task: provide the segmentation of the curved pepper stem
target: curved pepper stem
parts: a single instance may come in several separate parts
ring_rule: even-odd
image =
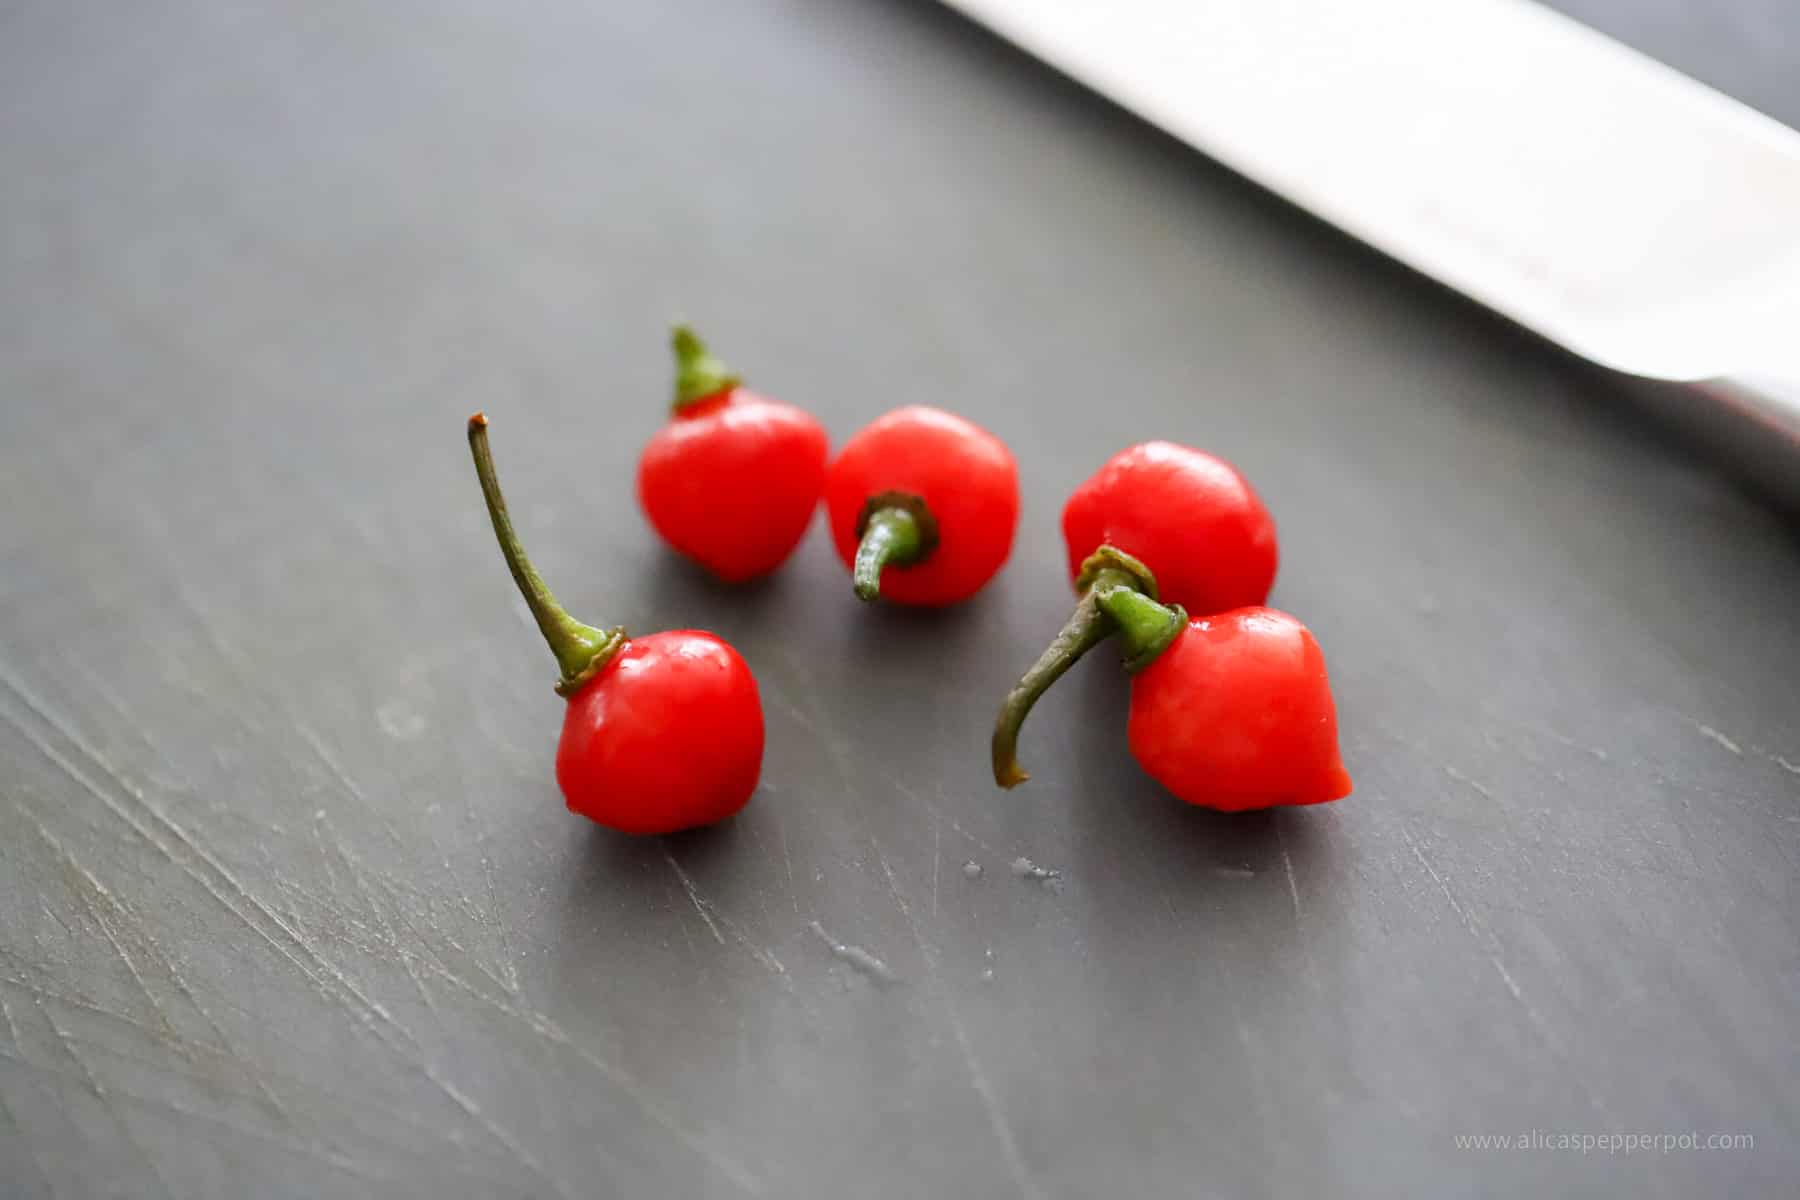
[[[886,492],[870,498],[865,504],[856,529],[859,540],[852,566],[853,588],[859,599],[868,602],[879,599],[882,570],[889,565],[904,567],[921,563],[936,549],[938,542],[937,522],[922,498],[908,493]]]
[[[558,662],[562,676],[555,690],[568,698],[602,670],[628,639],[623,628],[600,630],[574,620],[558,602],[535,569],[518,540],[497,479],[487,435],[488,418],[479,411],[468,420],[468,440],[492,524],[511,575]]]
[[[671,342],[677,365],[674,398],[672,408],[676,413],[700,401],[739,386],[742,380],[708,349],[691,327],[684,323],[673,326]]]
[[[1017,760],[1017,741],[1024,721],[1039,698],[1088,651],[1116,633],[1124,633],[1129,669],[1140,669],[1164,649],[1185,626],[1186,617],[1179,607],[1170,608],[1157,603],[1155,578],[1140,561],[1110,546],[1102,546],[1084,562],[1076,581],[1082,596],[1068,622],[1042,655],[1009,692],[998,713],[991,742],[991,764],[996,785],[1012,789],[1030,777]]]

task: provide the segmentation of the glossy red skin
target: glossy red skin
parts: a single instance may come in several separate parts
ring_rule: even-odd
[[[1156,577],[1159,600],[1202,614],[1265,603],[1279,565],[1275,522],[1243,475],[1228,462],[1193,448],[1160,441],[1135,445],[1114,456],[1071,494],[1062,516],[1071,579],[1079,573],[1082,562],[1104,543],[1139,559]]]
[[[803,537],[819,499],[830,449],[824,426],[803,410],[735,388],[684,408],[650,439],[640,458],[637,481],[640,504],[653,527],[675,549],[727,582],[741,582],[774,571],[788,556]]]
[[[556,761],[557,778],[570,810],[609,828],[632,834],[668,833],[722,821],[744,808],[758,782],[764,744],[764,721],[756,682],[747,665],[732,647],[707,632],[666,631],[629,640],[604,669],[569,700]]]
[[[920,496],[938,523],[939,544],[927,559],[911,566],[886,566],[881,575],[881,594],[885,600],[917,606],[944,606],[964,600],[978,592],[1007,562],[1017,524],[1020,504],[1016,463],[1007,447],[996,436],[967,420],[935,408],[915,406],[890,411],[852,437],[842,448],[826,476],[825,495],[831,532],[840,559],[850,568],[858,545],[856,527],[868,498],[891,490]]]
[[[1146,771],[1179,798],[1193,805],[1226,811],[1329,802],[1350,794],[1353,784],[1340,759],[1334,706],[1322,653],[1309,630],[1288,613],[1251,606],[1193,621],[1150,665],[1133,677],[1128,736],[1132,753]]]

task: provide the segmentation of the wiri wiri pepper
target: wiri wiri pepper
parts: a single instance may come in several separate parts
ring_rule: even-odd
[[[1273,519],[1245,477],[1231,463],[1200,450],[1163,440],[1137,444],[1117,453],[1069,496],[1062,518],[1070,578],[1077,579],[1087,558],[1107,544],[1145,564],[1155,574],[1163,599],[1202,614],[1265,603],[1279,566],[1277,536]]]
[[[490,517],[508,567],[561,669],[556,691],[568,700],[556,761],[556,775],[569,809],[602,825],[631,834],[668,833],[724,820],[743,808],[758,783],[764,745],[764,720],[755,678],[735,649],[711,634],[687,629],[630,638],[622,628],[600,629],[573,620],[549,591],[518,541],[498,483],[488,443],[486,415],[478,412],[468,420],[468,440]]]
[[[992,737],[992,765],[996,784],[1010,788],[1028,779],[1015,753],[1020,727],[1035,702],[1084,652],[1116,633],[1122,639],[1126,669],[1133,673],[1128,733],[1130,751],[1149,775],[1189,804],[1229,811],[1321,803],[1348,796],[1353,784],[1340,759],[1335,714],[1324,658],[1311,632],[1291,615],[1254,605],[1191,620],[1182,606],[1159,604],[1157,581],[1143,563],[1107,545],[1083,562],[1076,579],[1083,598],[1066,628],[1003,702]]]
[[[1070,572],[1081,600],[1062,632],[1007,697],[996,720],[991,749],[994,780],[1009,789],[1029,778],[1016,759],[1019,730],[1035,702],[1083,653],[1116,634],[1122,635],[1127,669],[1134,673],[1128,740],[1135,758],[1158,781],[1188,803],[1232,811],[1339,799],[1352,789],[1337,747],[1335,712],[1322,655],[1310,632],[1291,616],[1263,606],[1277,572],[1278,548],[1274,521],[1245,477],[1231,463],[1191,447],[1156,440],[1118,452],[1069,496],[1062,521]]]
[[[831,533],[840,558],[852,572],[855,593],[866,602],[881,598],[906,605],[945,606],[971,597],[997,573],[1009,555],[1020,509],[1017,470],[1012,454],[998,437],[962,417],[932,407],[912,406],[890,411],[856,434],[844,445],[826,475],[825,496]]]
[[[691,328],[678,324],[671,335],[677,369],[672,418],[650,440],[640,456],[637,483],[639,503],[654,528],[673,548],[727,582],[742,582],[774,571],[801,541],[819,501],[829,452],[827,433],[815,418],[797,407],[760,397],[742,386],[740,378],[709,352]]]

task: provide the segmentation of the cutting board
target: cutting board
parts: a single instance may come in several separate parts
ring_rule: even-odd
[[[16,1196],[1132,1196],[1778,1194],[1800,1169],[1794,880],[1800,854],[1800,538],[1573,361],[1310,221],[928,3],[413,3],[13,7],[0,42],[0,1003],[0,1177]],[[1202,445],[1240,464],[1276,514],[1284,559],[1273,601],[1314,628],[1330,662],[1355,795],[1332,807],[1227,818],[1179,805],[1138,771],[1124,745],[1125,676],[1099,653],[1041,704],[1022,745],[1033,781],[1005,795],[986,776],[992,710],[1070,608],[1057,523],[1063,496],[1112,451],[1151,436]],[[1010,566],[975,602],[937,614],[858,605],[821,529],[766,583],[727,589],[661,550],[633,506],[633,462],[668,400],[667,320],[689,317],[758,389],[815,410],[838,442],[889,406],[938,403],[994,429],[1018,454],[1025,508]],[[738,820],[700,834],[631,840],[568,815],[550,771],[562,701],[494,550],[465,453],[463,418],[484,407],[522,536],[576,614],[636,630],[704,626],[736,643],[759,676],[769,729],[763,786]],[[1588,3],[1582,12],[1792,122],[1800,120],[1788,6]],[[1493,1150],[1470,1138],[1724,1134],[1719,1151]]]

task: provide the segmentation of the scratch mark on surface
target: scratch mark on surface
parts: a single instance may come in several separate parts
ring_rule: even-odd
[[[308,723],[296,720],[292,722],[294,729],[345,792],[359,803],[360,807],[374,817],[392,842],[399,847],[405,844],[384,808],[370,803],[367,797],[325,742]]]
[[[743,1192],[753,1195],[764,1195],[764,1186],[754,1173],[688,1129],[653,1100],[641,1084],[621,1068],[579,1042],[548,1017],[529,1008],[521,1008],[481,991],[439,962],[403,946],[389,944],[383,949],[408,958],[418,967],[487,1008],[513,1020],[550,1045],[573,1055],[607,1079],[646,1119],[717,1170]],[[785,976],[785,968],[769,953],[764,964]],[[376,933],[365,926],[364,933]]]
[[[1698,732],[1719,745],[1734,755],[1742,756],[1742,750],[1738,743],[1720,731],[1707,724],[1697,722],[1693,722]]]
[[[1490,961],[1501,977],[1506,988],[1526,1012],[1528,1017],[1542,1030],[1543,1026],[1542,1019],[1527,1001],[1521,989],[1501,959],[1496,955],[1490,955]]]
[[[788,843],[785,833],[785,824],[776,818],[776,828],[791,901],[796,916],[800,915],[800,908]]]
[[[814,720],[801,709],[790,701],[778,689],[770,688],[767,694],[768,699],[778,708],[808,732],[816,735],[823,736]]]
[[[423,958],[421,964],[481,1003],[517,1021],[551,1045],[568,1052],[606,1078],[650,1121],[690,1151],[706,1161],[743,1191],[753,1195],[764,1195],[764,1185],[752,1172],[689,1130],[652,1099],[641,1084],[624,1070],[573,1038],[547,1016],[530,1009],[520,1009],[482,993],[464,980]]]
[[[185,1120],[198,1122],[228,1131],[235,1136],[246,1137],[307,1157],[320,1160],[349,1173],[368,1180],[393,1182],[395,1177],[389,1174],[373,1172],[349,1158],[328,1149],[320,1142],[301,1142],[274,1132],[239,1123],[186,1106],[164,1097],[147,1095],[124,1088],[109,1087],[104,1090],[108,1100],[177,1115]],[[84,1065],[77,1060],[78,1071],[69,1071],[19,1058],[21,1065],[48,1077],[74,1082],[92,1091],[93,1075],[79,1069]],[[370,1138],[371,1142],[386,1149],[429,1159],[429,1151]],[[109,1052],[128,1061],[155,1065],[142,1058]],[[0,1109],[6,1104],[0,1093]]]
[[[690,960],[698,967],[700,963],[697,947],[694,942],[688,927],[688,923],[682,916],[678,910],[677,903],[673,898],[669,885],[665,884],[665,894],[670,894],[669,910],[674,916],[677,925],[687,949]]]
[[[0,1112],[4,1112],[8,1120],[16,1131],[37,1174],[43,1185],[43,1194],[53,1200],[57,1200],[55,1185],[33,1140],[27,1136],[10,1104],[5,1098],[5,1088],[0,1088]],[[23,1057],[21,1049],[21,1056],[14,1060],[33,1070],[43,1069],[39,1065]],[[0,1007],[4,1007],[4,993],[0,991]],[[7,1024],[12,1026],[12,1017],[7,1010]],[[15,1045],[17,1045],[16,1028],[14,1032]]]
[[[762,860],[772,864],[774,860],[768,846],[759,821],[751,820],[747,825]],[[766,897],[767,887],[759,880],[752,894],[758,912],[765,928],[771,927],[773,923],[770,919]]]
[[[809,922],[809,928],[828,948],[834,957],[848,964],[861,973],[882,985],[892,985],[901,982],[900,977],[880,958],[861,946],[839,942],[827,932],[818,920]]]
[[[949,825],[953,832],[963,837],[981,849],[996,857],[1005,857],[1002,853],[991,844],[963,827],[955,820],[948,817],[940,807],[917,792],[897,778],[889,780],[900,793],[926,809],[934,821]]]
[[[1606,750],[1581,743],[1554,731],[1549,731],[1549,736],[1554,740],[1567,747],[1585,752],[1599,761],[1604,762],[1610,761],[1610,756]]]
[[[219,1042],[216,1048],[193,1042],[184,1043],[190,1052],[196,1048],[221,1056],[241,1069],[268,1108],[278,1117],[291,1122],[292,1117],[286,1106],[255,1064],[247,1057],[239,1053],[231,1039],[185,980],[173,959],[166,953],[151,934],[146,930],[141,932],[144,946],[158,961],[171,984],[181,993]]]
[[[726,939],[710,913],[710,906],[700,895],[692,879],[682,867],[668,848],[663,846],[663,855],[676,876],[692,905],[702,918],[705,924],[719,945],[726,945]]]
[[[40,911],[54,923],[59,926],[70,939],[74,939],[76,935],[61,915],[54,912],[40,900]]]
[[[9,1004],[7,1002],[4,989],[0,987],[0,1016],[4,1016],[4,1021],[12,1045],[23,1061],[25,1053],[21,1038]]]
[[[1276,831],[1277,843],[1280,850],[1296,923],[1298,925],[1302,918],[1302,906],[1293,863],[1282,831],[1278,825]]]
[[[575,1199],[560,1178],[551,1174],[508,1132],[484,1113],[468,1096],[426,1064],[423,1068],[428,1078],[463,1111],[493,1137],[526,1169],[544,1180],[558,1195],[570,1200]]]
[[[939,879],[941,864],[941,824],[934,818],[932,823],[933,829],[933,861],[932,884],[932,914],[934,921],[937,917],[939,909]]]
[[[75,1049],[74,1040],[43,1004],[38,1000],[37,1006],[66,1054],[76,1066],[88,1089],[101,1103],[126,1141],[145,1163],[164,1195],[173,1200],[173,1192],[156,1161],[135,1135],[109,1093]]]
[[[494,931],[500,971],[506,976],[502,986],[515,995],[519,990],[519,983],[506,922],[502,917],[498,892],[490,854],[487,849],[487,836],[485,829],[481,835],[480,860],[488,896],[487,922]],[[468,811],[472,822],[477,819],[473,798],[468,798]]]
[[[324,894],[276,876],[275,882],[284,893],[302,898],[343,926],[336,934],[348,945],[366,953],[375,954],[404,952],[395,927],[382,916],[382,928],[377,928]],[[356,877],[360,883],[381,888],[388,899],[388,911],[398,916],[409,932],[423,944],[423,938],[405,913],[402,891],[408,891],[392,880],[368,871],[357,857],[342,847],[353,868],[363,870]],[[444,945],[462,955],[470,967],[503,991],[506,985],[483,966],[470,951],[442,930],[435,930],[436,935]],[[305,922],[290,908],[283,908],[284,919],[297,926]],[[414,961],[442,971],[449,970],[415,956]],[[351,935],[352,931],[373,940],[361,941]],[[328,861],[322,866],[327,875],[333,875]]]
[[[64,866],[72,891],[123,965],[155,1015],[161,1033],[133,1021],[129,1023],[144,1030],[189,1062],[194,1061],[195,1048],[224,1054],[247,1073],[264,1103],[285,1120],[288,1114],[277,1096],[246,1059],[240,1061],[221,1028],[183,979],[176,967],[147,934],[140,931],[138,944],[159,962],[172,985],[179,990],[220,1042],[218,1050],[189,1041],[176,1028],[164,1003],[157,997],[130,952],[126,948],[109,912],[127,918],[130,912],[105,884],[78,860],[48,830],[38,818],[15,800],[15,807]]]
[[[78,862],[35,818],[30,817],[31,822],[40,836],[62,862],[78,901],[100,929],[103,936],[145,1000],[163,1031],[163,1041],[173,1049],[186,1056],[184,1040],[174,1025],[165,1006],[152,990],[132,956],[126,949],[112,923],[101,910],[102,905],[114,912],[123,912],[121,905],[100,880]]]
[[[407,914],[403,892],[410,892],[399,881],[370,870],[352,853],[349,858],[352,864],[363,871],[365,879],[381,889],[387,895],[391,911],[399,917],[401,923],[423,944],[424,938]],[[468,965],[503,991],[517,995],[517,988],[500,978],[485,966],[479,957],[461,943],[446,930],[434,924],[428,912],[427,919],[433,935],[452,950],[461,955]],[[516,980],[516,975],[509,971],[509,978]],[[411,892],[416,898],[419,893]]]
[[[1479,927],[1465,911],[1444,879],[1425,855],[1410,831],[1405,825],[1401,823],[1400,828],[1402,837],[1414,857],[1426,871],[1437,886],[1452,910],[1471,935],[1479,937],[1480,933]]]
[[[48,1001],[118,1023],[153,1036],[156,1031],[143,1023],[81,999],[12,978],[0,977],[0,981],[21,988],[39,1001]],[[153,1067],[229,1096],[252,1100],[257,1096],[229,1085],[224,1075],[211,1072],[186,1074],[166,1059],[154,1059],[133,1054],[112,1045],[103,1049],[112,1056],[148,1067]],[[380,1135],[349,1114],[351,1135],[393,1153],[439,1161],[443,1156],[424,1148],[419,1136],[401,1142]],[[341,1105],[344,1098],[334,1093],[322,1092],[301,1080],[287,1077],[295,1089],[312,1097],[314,1116]],[[394,1119],[418,1135],[441,1134],[441,1126],[427,1124],[403,1110],[384,1110],[384,1115]],[[231,1052],[195,1043],[190,1047],[214,1058],[226,1069],[245,1066]],[[158,1104],[184,1111],[168,1102],[111,1089],[113,1096],[129,1096],[144,1104]],[[447,1165],[460,1174],[481,1174],[476,1164],[459,1162]],[[22,1059],[31,1068],[73,1079],[77,1076]],[[316,1138],[313,1143],[321,1154],[330,1154]]]
[[[106,886],[73,856],[36,816],[15,798],[14,807],[62,865],[69,887],[84,910],[97,927],[145,1000],[161,1028],[160,1040],[184,1055],[185,1041],[172,1022],[166,1008],[152,990],[139,967],[125,947],[114,925],[101,910],[102,905],[110,912],[125,915],[122,905]]]
[[[418,1040],[379,1003],[368,997],[344,972],[322,957],[304,935],[273,912],[181,827],[153,804],[91,748],[47,712],[14,680],[0,671],[0,680],[29,708],[98,766],[136,804],[136,812],[107,792],[33,730],[6,716],[44,755],[108,808],[113,814],[203,887],[211,897],[287,960],[325,996],[340,1004],[379,1040],[407,1061],[454,1103],[466,1109],[466,1097],[461,1097],[418,1051]],[[468,1114],[511,1150],[517,1144],[476,1108]],[[263,919],[259,921],[226,895],[228,890]],[[564,1196],[560,1181],[544,1176]],[[396,1037],[412,1047],[411,1052],[395,1041]]]
[[[1509,993],[1519,1005],[1539,1038],[1558,1058],[1566,1058],[1552,1030],[1525,997],[1522,990],[1498,953],[1490,951],[1487,956]],[[1457,900],[1452,890],[1424,853],[1403,823],[1400,827],[1403,839],[1415,857],[1437,885],[1449,905],[1474,939],[1491,944],[1492,940]],[[1583,1088],[1589,1099],[1603,1115],[1609,1115],[1606,1108],[1592,1088],[1584,1083]]]
[[[0,663],[0,682],[28,709],[88,759],[120,789],[130,803],[113,796],[45,738],[10,714],[0,711],[0,718],[20,731],[39,752],[154,849],[195,882],[216,902],[310,981],[321,994],[345,1007],[369,1032],[421,1072],[424,1077],[462,1109],[466,1101],[417,1053],[418,1041],[383,1006],[367,997],[343,972],[319,955],[309,940],[252,893],[207,850],[40,703]],[[523,1019],[541,1035],[567,1048],[613,1083],[644,1115],[747,1194],[763,1195],[763,1185],[753,1173],[690,1131],[661,1109],[629,1076],[532,1013]],[[482,995],[448,971],[439,973],[470,994]],[[84,1006],[129,1024],[139,1023],[89,1003]],[[470,1115],[485,1127],[497,1128],[491,1119]],[[410,1053],[394,1040],[397,1036],[413,1048]],[[480,997],[503,1011],[517,1011]],[[563,1184],[549,1180],[565,1196]],[[771,954],[765,961],[780,966]]]
[[[1778,754],[1773,756],[1775,762],[1786,771],[1791,774],[1800,775],[1800,765],[1792,761],[1781,755]]]
[[[313,834],[328,881],[335,885],[337,874],[330,862],[331,853],[325,845],[324,836],[329,833],[336,854],[356,891],[362,896],[373,918],[380,923],[392,948],[401,950],[398,932],[382,905],[377,902],[362,872],[323,809],[314,814]],[[437,1013],[435,999],[418,974],[412,955],[402,952],[398,956],[408,977],[428,1010]]]
[[[889,864],[872,835],[870,841],[887,882],[890,894],[908,927],[926,968],[927,982],[938,998],[960,1051],[973,1088],[982,1104],[1010,1174],[1021,1195],[1030,1200],[1042,1200],[1044,1193],[1029,1174],[997,1094],[982,1068],[950,992],[943,984],[932,949],[922,936]]]
[[[784,989],[792,993],[793,986],[785,966],[771,950],[761,945],[726,915],[717,911],[710,901],[701,895],[695,883],[665,844],[662,853],[675,874],[692,905],[699,914],[717,942],[722,945],[727,944],[726,932],[750,953],[753,958],[773,974]]]
[[[4,1089],[0,1087],[0,1113],[3,1113],[16,1132],[20,1142],[24,1145],[39,1179],[43,1185],[43,1194],[55,1200],[56,1196],[55,1187],[32,1140],[26,1135],[5,1095]],[[27,1066],[37,1067],[21,1058],[16,1060]]]
[[[133,802],[129,807],[96,782],[39,734],[8,714],[1,714],[45,756],[125,824],[202,887],[216,901],[304,975],[323,994],[345,1004],[367,1024],[375,1018],[411,1041],[411,1037],[380,1004],[372,1001],[338,969],[322,958],[306,939],[250,892],[222,863],[75,734],[54,717],[2,669],[0,681],[34,713],[91,761]]]
[[[148,1096],[133,1091],[115,1090],[114,1094],[123,1102],[173,1113],[189,1121],[195,1121],[225,1130],[236,1136],[257,1140],[303,1157],[323,1162],[345,1173],[370,1182],[398,1182],[393,1174],[372,1171],[349,1157],[329,1149],[321,1142],[304,1142],[272,1132],[245,1125],[187,1107],[164,1098]],[[406,1147],[390,1147],[424,1157],[425,1153]],[[435,1166],[440,1160],[432,1159]]]
[[[85,702],[97,702],[105,708],[115,724],[132,732],[140,742],[166,765],[174,767],[174,763],[158,744],[151,728],[116,698],[117,680],[102,678],[78,656],[70,656],[63,661],[63,667],[80,676],[84,684],[82,691]]]
[[[1488,800],[1494,800],[1494,795],[1487,787],[1450,765],[1445,765],[1443,769],[1446,775],[1453,780],[1467,786]]]

